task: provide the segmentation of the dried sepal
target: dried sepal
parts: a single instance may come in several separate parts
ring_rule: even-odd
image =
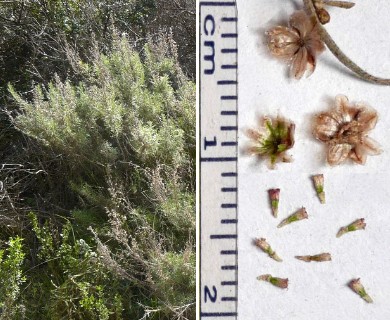
[[[308,262],[314,261],[319,262],[327,261],[331,261],[331,254],[329,253],[322,253],[320,254],[314,255],[296,256],[294,257],[296,258],[303,261]]]
[[[245,132],[250,141],[250,145],[246,148],[246,152],[251,155],[254,155],[260,158],[268,158],[270,169],[274,169],[277,162],[290,162],[291,158],[285,153],[294,146],[294,140],[295,124],[279,116],[275,118],[269,117],[262,117],[260,123],[259,128],[255,129],[249,129]]]
[[[268,282],[272,284],[277,287],[285,289],[288,288],[288,278],[282,278],[274,277],[269,274],[265,274],[257,277],[258,280],[260,280]]]
[[[279,201],[280,193],[280,189],[278,188],[274,189],[269,189],[268,191],[270,202],[272,213],[275,218],[278,216]]]
[[[343,1],[323,1],[324,5],[326,6],[330,6],[337,7],[345,9],[349,9],[355,6],[355,3],[351,2]]]
[[[355,220],[353,223],[352,223],[347,226],[340,228],[340,229],[336,236],[339,237],[349,232],[355,231],[358,230],[364,230],[366,226],[366,224],[363,218]]]
[[[369,131],[375,128],[378,117],[377,112],[373,109],[363,104],[350,104],[347,97],[339,94],[335,99],[335,106],[330,111],[321,113],[315,117],[314,128],[313,133],[315,138],[328,145],[327,156],[327,161],[331,166],[340,164],[348,159],[350,159],[359,164],[364,164],[368,155],[379,155],[382,151],[378,143],[374,140],[368,137]]]
[[[318,174],[312,176],[313,181],[316,192],[319,199],[322,204],[325,204],[325,200],[324,183],[324,178],[323,174]]]
[[[276,261],[281,262],[283,261],[276,253],[266,241],[266,239],[262,238],[258,239],[255,239],[254,244],[264,252],[268,254],[268,256],[275,260]]]
[[[266,32],[268,47],[272,55],[287,61],[290,65],[290,76],[299,79],[306,73],[308,77],[314,72],[316,65],[316,57],[326,48],[321,40],[314,21],[307,16],[305,12],[302,10],[296,12],[290,17],[289,26],[278,26],[269,30]]]
[[[359,278],[355,279],[354,279],[349,282],[349,287],[363,299],[368,303],[373,303],[373,302],[372,298],[368,295],[365,289],[361,283]]]
[[[303,206],[302,208],[298,210],[298,211],[281,221],[279,225],[277,227],[279,228],[294,222],[308,218],[308,215],[306,210]]]

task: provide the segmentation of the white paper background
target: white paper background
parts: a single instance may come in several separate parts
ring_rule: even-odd
[[[269,56],[264,41],[264,31],[288,18],[295,9],[302,7],[301,1],[277,0],[239,0],[238,4],[239,24],[239,144],[241,149],[248,140],[243,133],[244,128],[256,126],[257,115],[283,115],[296,123],[296,143],[290,153],[295,161],[290,164],[279,164],[276,170],[270,171],[265,164],[241,155],[239,161],[239,320],[274,320],[279,319],[298,320],[351,320],[368,319],[383,320],[390,319],[390,138],[390,88],[367,83],[355,78],[333,56],[327,49],[318,59],[317,69],[311,77],[296,81],[287,78],[288,66]],[[312,119],[316,113],[327,110],[337,94],[345,94],[352,101],[364,101],[376,109],[380,115],[378,124],[369,136],[381,143],[384,152],[380,156],[368,157],[366,166],[347,164],[332,168],[325,163],[325,147],[313,138],[311,133]],[[330,8],[331,23],[325,26],[340,47],[354,61],[377,76],[390,77],[390,1],[380,0],[356,0],[356,6],[349,10]],[[255,237],[264,237],[284,260],[281,264],[269,258],[251,243]],[[276,226],[280,220],[300,208],[305,205],[310,218],[277,230]],[[256,280],[256,276],[268,273],[276,276],[289,278],[289,290],[283,290]],[[339,228],[361,217],[366,218],[367,230],[350,233],[340,238],[335,237]],[[325,176],[326,205],[321,205],[315,193],[310,176],[322,172]],[[281,193],[279,219],[271,217],[267,189],[279,186]],[[358,276],[374,301],[369,305],[347,287],[347,283]],[[331,252],[333,262],[307,263],[294,259],[295,255],[317,254],[323,252]]]

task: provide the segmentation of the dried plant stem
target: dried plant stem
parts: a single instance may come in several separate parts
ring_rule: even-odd
[[[316,10],[313,3],[314,0],[303,0],[305,8],[306,8],[312,17],[317,22],[318,26],[318,32],[322,40],[337,59],[346,67],[356,74],[360,78],[366,81],[377,84],[386,85],[390,85],[390,79],[387,79],[374,76],[365,71],[344,54],[334,41],[331,36],[322,25],[317,15]]]
[[[341,8],[348,9],[352,8],[355,4],[355,3],[343,1],[325,1],[324,4],[328,6],[332,6]]]

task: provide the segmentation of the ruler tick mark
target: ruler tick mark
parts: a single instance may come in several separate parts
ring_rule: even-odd
[[[237,188],[235,187],[224,187],[220,189],[222,190],[220,191],[225,192],[237,192]]]
[[[221,222],[223,224],[235,224],[239,221],[236,219],[222,219]]]
[[[236,265],[223,265],[225,266],[221,266],[221,270],[237,270],[238,268],[238,266]]]
[[[221,53],[225,54],[234,53],[238,53],[238,49],[236,48],[223,48],[225,49],[221,49]]]
[[[223,64],[222,66],[221,64],[221,69],[237,69],[238,67],[238,65],[236,64]]]
[[[237,38],[238,36],[238,34],[236,33],[225,33],[221,34],[221,37],[224,38]]]
[[[228,208],[237,208],[237,204],[235,203],[224,203],[226,204],[221,204],[221,208],[225,209]]]
[[[202,312],[200,313],[200,317],[237,317],[238,315],[238,313],[236,312]]]
[[[221,126],[220,129],[222,131],[237,131],[238,129],[238,127],[236,126]]]
[[[236,85],[238,82],[235,80],[220,80],[216,82],[218,83],[216,84],[221,85]]]
[[[233,141],[228,141],[227,142],[223,142],[222,141],[221,146],[237,146],[237,142]]]
[[[237,239],[237,235],[235,234],[217,234],[219,235],[215,234],[217,235],[210,235],[210,239]]]
[[[225,172],[221,173],[221,176],[224,177],[236,177],[237,175],[237,173],[235,172]]]
[[[222,255],[237,255],[237,250],[221,250],[220,253]]]
[[[237,301],[237,297],[221,297],[221,301]]]
[[[235,17],[223,17],[221,20],[221,21],[226,22],[237,22],[238,19]]]
[[[231,115],[236,116],[238,115],[238,112],[236,111],[221,111],[221,115],[225,115],[227,116]]]
[[[224,95],[219,98],[222,100],[238,100],[238,96],[234,95]]]
[[[238,284],[238,282],[236,281],[222,281],[221,284],[222,286],[229,285],[227,286],[232,285],[234,286]]]
[[[200,160],[202,162],[233,162],[237,161],[237,157],[201,157]]]

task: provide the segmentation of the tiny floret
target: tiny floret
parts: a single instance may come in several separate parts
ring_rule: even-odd
[[[255,239],[254,244],[264,252],[268,254],[268,256],[275,260],[275,261],[282,262],[282,260],[271,247],[266,241],[266,239],[262,238],[258,239]]]
[[[353,223],[352,223],[345,227],[340,228],[339,232],[337,233],[337,237],[340,237],[346,233],[358,230],[364,230],[366,226],[366,224],[364,218],[363,218],[355,220]]]
[[[288,287],[288,278],[282,278],[274,277],[269,274],[265,274],[257,277],[258,280],[260,280],[268,282],[278,287],[283,289],[287,289]]]
[[[354,279],[349,282],[349,287],[363,299],[368,303],[373,303],[373,302],[372,298],[368,295],[365,289],[361,283],[359,278],[355,279]]]
[[[308,215],[306,209],[303,207],[296,212],[280,222],[280,223],[277,227],[279,228],[294,222],[308,218]]]

